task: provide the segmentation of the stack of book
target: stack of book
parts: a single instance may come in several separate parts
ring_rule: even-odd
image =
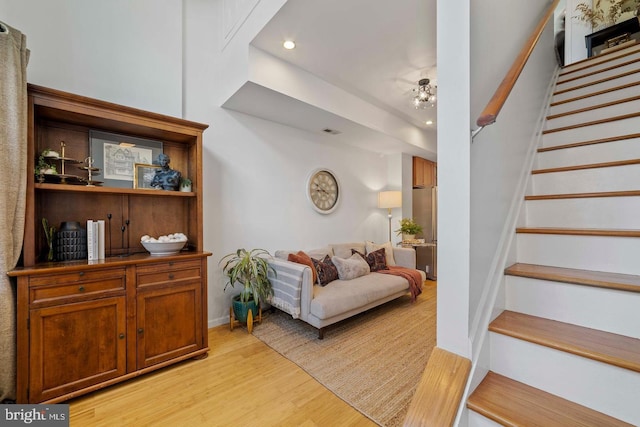
[[[87,243],[88,259],[89,261],[103,259],[105,258],[105,220],[87,220]]]

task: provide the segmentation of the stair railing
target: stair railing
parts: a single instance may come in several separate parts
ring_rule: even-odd
[[[479,127],[471,132],[472,139],[486,126],[493,124],[496,120],[509,95],[516,83],[530,56],[538,42],[549,20],[553,15],[556,8],[560,0],[554,0],[551,4],[526,42],[502,81],[478,118],[476,123]]]

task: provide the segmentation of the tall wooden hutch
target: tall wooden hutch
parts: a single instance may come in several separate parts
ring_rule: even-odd
[[[28,142],[29,166],[25,233],[21,266],[8,274],[17,278],[17,403],[60,402],[189,358],[204,357],[208,351],[207,328],[207,257],[211,255],[203,250],[202,175],[202,135],[207,125],[196,123],[33,85],[28,86]],[[67,169],[81,178],[70,183],[40,181],[35,175],[37,159],[45,149],[59,150],[63,140],[66,158],[82,160],[90,156],[92,131],[162,142],[162,151],[170,156],[170,166],[192,180],[192,192],[186,192],[110,186],[86,186],[86,171],[68,163]],[[106,258],[99,260],[47,261],[48,246],[42,223],[43,217],[56,227],[67,221],[77,221],[84,225],[87,219],[108,220]],[[150,256],[139,242],[142,235],[158,236],[182,231],[188,238],[187,248],[176,255]]]

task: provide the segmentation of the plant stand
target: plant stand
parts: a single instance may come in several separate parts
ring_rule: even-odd
[[[253,322],[254,324],[253,314],[252,310],[248,310],[246,324],[248,333],[251,334],[253,329]],[[237,324],[242,324],[242,322],[236,319],[233,311],[233,307],[230,307],[230,321],[229,323],[230,327],[230,331],[233,331],[234,326]],[[262,309],[260,306],[258,309],[258,315],[255,320],[260,324],[262,320]]]

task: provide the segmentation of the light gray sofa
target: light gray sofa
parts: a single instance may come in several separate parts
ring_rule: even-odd
[[[323,286],[312,283],[312,272],[310,266],[287,261],[288,254],[295,251],[276,251],[276,256],[269,261],[276,274],[271,274],[270,278],[274,291],[274,295],[269,302],[273,306],[289,314],[295,319],[300,319],[319,329],[319,338],[323,339],[325,327],[404,295],[409,292],[409,283],[405,278],[393,275],[374,272],[349,280],[335,280]],[[322,259],[325,255],[349,258],[352,248],[365,254],[365,242],[359,243],[346,243],[330,245],[324,248],[304,251],[313,258]],[[393,248],[389,246],[386,250],[392,249],[392,259],[387,255],[387,264],[416,269],[416,254],[413,248]],[[426,278],[426,272],[420,271],[423,283]]]

